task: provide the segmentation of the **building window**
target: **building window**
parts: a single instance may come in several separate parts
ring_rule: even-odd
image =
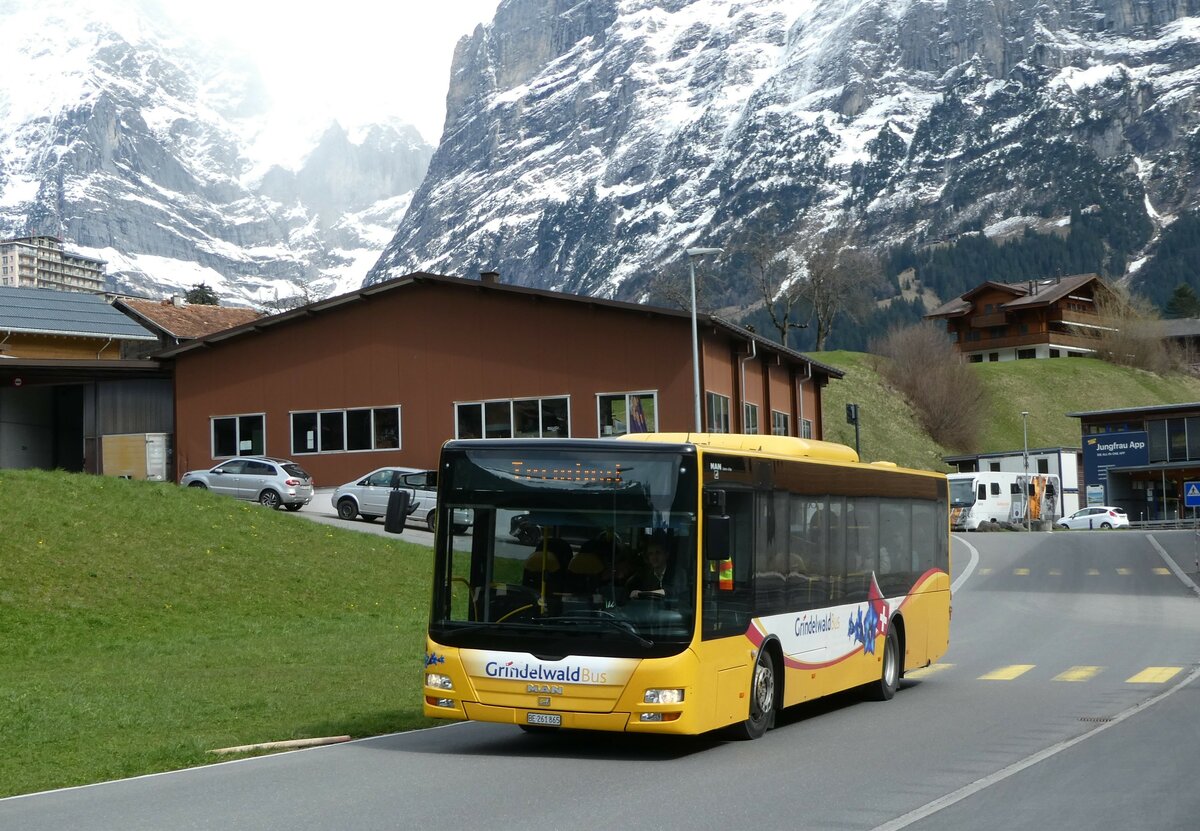
[[[1017,351],[1017,359],[1036,359],[1036,349],[1021,349]]]
[[[975,354],[971,354],[968,359],[970,363],[979,363],[983,362],[983,355],[977,353]]]
[[[251,414],[246,415],[215,417],[211,419],[212,458],[224,458],[242,455],[263,455],[265,451],[265,414]]]
[[[549,397],[545,398],[530,398],[456,403],[455,408],[456,439],[488,438],[565,437],[570,435],[569,420],[569,397]]]
[[[1049,460],[1044,458],[1040,458],[1036,460],[1037,462],[1037,472],[1040,474],[1049,474]]]
[[[801,419],[800,424],[801,434],[801,438],[809,439],[813,439],[813,421],[809,419]]]
[[[785,436],[790,435],[789,426],[790,419],[788,413],[772,410],[772,434]]]
[[[744,403],[743,408],[743,430],[744,434],[755,435],[759,433],[759,409],[758,405],[749,403]]]
[[[1053,348],[1049,350],[1049,358],[1056,358],[1060,357],[1060,353],[1058,349],[1053,349]]]
[[[707,432],[712,433],[730,433],[730,399],[726,396],[711,392],[706,392]]]
[[[988,356],[989,362],[999,362],[999,352],[991,352]]]
[[[291,413],[291,445],[293,454],[304,454],[355,451],[389,450],[400,449],[400,406],[318,411],[297,411]]]
[[[1000,462],[989,462],[989,467],[992,472],[999,472],[1001,467]]]
[[[657,421],[657,393],[652,391],[604,394],[597,395],[599,436],[617,436],[629,433],[656,432],[658,428]]]

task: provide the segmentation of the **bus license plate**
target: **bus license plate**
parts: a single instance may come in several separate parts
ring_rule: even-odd
[[[560,714],[527,713],[527,723],[532,725],[561,726],[562,718]]]

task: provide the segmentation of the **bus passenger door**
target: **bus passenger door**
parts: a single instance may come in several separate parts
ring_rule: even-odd
[[[752,619],[754,494],[750,489],[738,489],[705,487],[706,524],[704,549],[701,553],[703,574],[700,623],[701,641],[697,648],[707,675],[706,686],[713,691],[713,727],[740,722],[747,717],[752,644],[745,636]]]

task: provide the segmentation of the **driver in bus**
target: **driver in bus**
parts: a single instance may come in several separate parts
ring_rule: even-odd
[[[650,539],[643,555],[643,563],[627,583],[629,599],[650,598],[663,598],[679,595],[678,576],[671,562],[665,541],[656,535]]]

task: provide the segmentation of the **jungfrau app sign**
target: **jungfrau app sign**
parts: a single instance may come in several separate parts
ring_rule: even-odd
[[[1083,444],[1083,453],[1085,485],[1106,485],[1108,468],[1116,467],[1144,466],[1148,464],[1148,441],[1146,431],[1098,434],[1087,436]]]

